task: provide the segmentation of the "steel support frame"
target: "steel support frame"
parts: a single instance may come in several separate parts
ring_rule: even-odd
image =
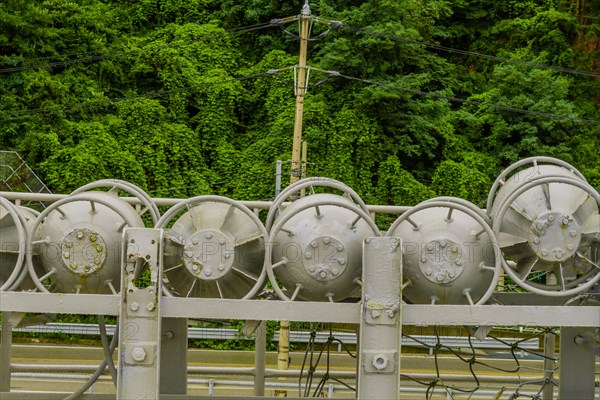
[[[298,302],[161,297],[162,255],[162,229],[129,229],[124,232],[122,293],[117,295],[56,294],[50,293],[0,292],[0,311],[4,312],[2,362],[10,366],[10,314],[23,312],[120,315],[118,398],[158,398],[159,393],[185,394],[185,361],[177,356],[187,352],[186,318],[276,320],[290,320],[302,322],[351,323],[361,325],[360,339],[359,398],[371,398],[368,393],[375,393],[376,398],[395,398],[398,385],[401,325],[440,325],[505,326],[520,325],[564,328],[561,340],[561,398],[582,398],[593,392],[593,352],[575,343],[580,332],[571,327],[596,328],[600,326],[598,307],[590,306],[568,307],[556,305],[545,306],[533,305],[403,305],[400,314],[400,242],[394,238],[371,238],[364,248],[364,289],[362,303],[346,303]],[[136,286],[133,273],[143,263],[148,264],[152,277],[150,285],[143,287]],[[161,357],[170,357],[169,369],[175,360],[176,366],[161,384],[160,371]],[[367,371],[366,364],[376,369],[375,357],[380,355],[386,356],[388,363],[380,372]],[[173,337],[171,344],[161,333],[161,321]],[[382,324],[373,317],[372,311],[377,311],[388,322]],[[3,392],[8,390],[5,375],[1,384]],[[161,351],[161,337],[166,341],[165,348],[169,351]],[[571,385],[571,373],[578,377]],[[396,373],[386,373],[388,366]],[[374,391],[378,386],[383,391]]]
[[[596,306],[581,306],[573,307],[557,306],[481,305],[477,306],[463,305],[421,305],[407,304],[403,306],[402,324],[421,326],[441,325],[454,326],[513,326],[518,325],[537,327],[586,327],[595,328],[600,326],[600,314]],[[168,318],[263,320],[289,320],[301,322],[324,322],[360,324],[360,303],[290,302],[274,300],[243,300],[161,297],[161,315]],[[120,295],[63,294],[51,293],[0,292],[0,312],[60,313],[102,315],[118,315],[120,306]]]
[[[400,395],[400,362],[402,330],[401,315],[401,284],[402,280],[401,251],[401,239],[392,237],[364,238],[363,245],[363,277],[361,319],[359,338],[359,353],[357,379],[357,395],[359,399],[373,400],[398,399]]]
[[[125,229],[123,234],[122,259],[121,298],[119,316],[118,376],[117,383],[117,400],[136,399],[158,399],[160,391],[161,321],[160,298],[162,287],[163,231],[158,229],[140,228]],[[146,266],[150,272],[150,282],[143,283],[136,280],[140,269]]]

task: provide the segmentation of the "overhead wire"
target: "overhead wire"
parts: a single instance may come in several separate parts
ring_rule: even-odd
[[[0,74],[12,73],[27,70],[42,68],[62,66],[100,61],[143,52],[144,48],[132,50],[116,51],[119,49],[112,49],[113,52],[106,54],[102,51],[93,51],[63,54],[62,55],[28,58],[16,58],[12,60],[0,61],[0,65],[13,65],[19,63],[34,61],[59,59],[91,54],[97,54],[89,57],[47,62],[30,65],[18,66],[0,69]],[[294,21],[298,18],[294,16],[292,17],[274,19],[268,22],[227,30],[225,31],[231,34],[236,35],[277,26],[281,26]],[[182,45],[182,43],[169,43],[158,47],[158,49],[170,48]],[[199,40],[190,40],[183,44],[184,45],[189,45],[197,42]],[[146,42],[140,46],[147,46],[155,42]]]
[[[95,108],[115,105],[122,102],[145,98],[154,98],[167,97],[177,93],[182,93],[193,92],[201,89],[207,87],[230,83],[233,81],[244,81],[269,76],[275,75],[281,72],[292,68],[291,66],[278,69],[271,69],[266,72],[253,74],[245,76],[235,76],[222,80],[214,82],[209,82],[199,85],[190,86],[167,90],[152,91],[138,95],[104,99],[65,106],[58,106],[46,108],[30,109],[15,111],[4,111],[4,114],[10,116],[0,119],[0,123],[30,117],[32,114],[43,115],[53,114],[63,112],[75,112],[90,108]]]
[[[600,73],[596,73],[591,71],[552,66],[539,63],[496,56],[488,54],[449,47],[430,43],[422,41],[385,33],[375,32],[371,30],[363,28],[349,26],[339,23],[332,26],[339,29],[344,29],[353,32],[391,40],[394,41],[423,46],[436,50],[468,56],[472,56],[482,58],[503,62],[522,65],[540,69],[553,70],[558,72],[593,77],[600,77]],[[321,20],[326,24],[329,20]]]
[[[451,96],[444,95],[437,93],[418,90],[395,85],[351,76],[343,74],[337,71],[330,71],[312,67],[306,67],[308,68],[325,73],[333,77],[337,77],[376,86],[384,87],[409,93],[441,99],[453,102],[475,105],[482,107],[488,107],[504,111],[550,118],[570,121],[579,123],[600,124],[600,121],[573,117],[557,114],[534,111],[528,110],[491,103],[474,100],[470,100]]]

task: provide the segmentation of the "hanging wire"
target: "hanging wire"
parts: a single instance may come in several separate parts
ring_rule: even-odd
[[[0,69],[0,74],[4,74],[34,69],[51,67],[64,66],[82,63],[91,63],[95,62],[127,55],[134,55],[147,50],[146,48],[131,50],[120,50],[117,48],[113,48],[106,51],[93,51],[70,53],[52,56],[27,58],[16,58],[4,61],[0,61],[0,65],[15,65],[21,63],[36,61],[45,61],[47,62],[31,65],[17,66]],[[278,19],[274,19],[268,22],[227,30],[224,31],[234,36],[241,34],[277,26],[281,27],[296,20],[297,16]],[[185,43],[171,43],[160,45],[151,50],[159,50],[182,46],[188,46],[198,42],[198,39],[186,41]],[[156,42],[145,42],[141,46],[149,46]],[[88,56],[86,57],[64,60],[59,60],[66,58],[77,57],[80,56]],[[213,34],[208,34],[207,36],[218,36]]]
[[[140,95],[106,99],[95,101],[91,101],[63,107],[58,106],[46,108],[31,109],[16,111],[6,111],[4,112],[8,117],[0,119],[0,122],[4,122],[32,117],[30,115],[50,115],[65,112],[74,112],[86,109],[110,106],[127,101],[144,98],[155,98],[168,97],[174,94],[194,92],[206,87],[221,85],[230,83],[234,81],[239,81],[254,80],[260,78],[277,74],[293,67],[287,67],[279,69],[272,69],[264,73],[260,73],[244,76],[232,77],[214,82],[210,82],[199,85],[178,88],[170,90],[154,91],[148,92]]]
[[[533,111],[500,105],[497,104],[448,96],[432,92],[427,92],[403,87],[386,83],[364,79],[342,74],[337,71],[329,71],[313,67],[306,67],[308,68],[325,73],[332,77],[339,77],[348,80],[361,82],[366,84],[388,88],[418,95],[447,100],[453,102],[476,105],[480,107],[488,107],[504,111],[537,116],[582,123],[596,124],[600,125],[600,121],[571,117],[563,115]]]
[[[522,366],[515,354],[516,350],[529,353],[557,362],[557,359],[553,357],[548,357],[532,351],[521,346],[522,343],[546,333],[557,334],[551,329],[545,329],[511,343],[488,334],[487,336],[496,340],[503,345],[508,347],[512,358],[516,365],[514,369],[509,369],[497,367],[477,359],[477,357],[470,330],[467,330],[467,335],[470,351],[470,358],[463,357],[459,352],[448,346],[443,344],[436,327],[435,329],[436,343],[432,345],[420,340],[413,336],[403,333],[402,336],[414,341],[419,344],[431,350],[434,357],[435,372],[436,376],[432,381],[428,382],[421,380],[406,374],[400,374],[401,378],[407,379],[423,386],[427,387],[425,398],[431,399],[437,386],[441,386],[446,391],[447,395],[453,398],[453,392],[460,392],[466,394],[470,394],[469,398],[475,394],[481,388],[480,381],[475,371],[474,366],[479,365],[492,369],[507,373],[516,373],[519,377],[519,384],[515,391],[510,398],[515,399],[521,396],[538,399],[540,394],[547,385],[559,386],[557,382],[549,377],[526,380],[522,380],[520,374],[520,370],[528,367]],[[441,377],[438,355],[442,350],[450,352],[454,356],[461,361],[467,364],[476,386],[472,389],[462,389],[452,385],[447,385]],[[541,385],[537,394],[532,395],[520,393],[520,389],[525,386],[532,385]],[[542,369],[543,372],[557,372],[558,366],[550,370]],[[507,389],[503,387],[499,394],[501,394]]]
[[[553,70],[559,72],[577,75],[593,77],[600,77],[600,74],[590,71],[576,69],[572,69],[553,66],[532,62],[512,59],[476,52],[458,49],[445,46],[437,45],[417,40],[384,33],[375,32],[364,28],[348,26],[340,23],[332,26],[333,27],[369,36],[377,37],[399,42],[424,46],[435,50],[458,54],[468,56],[473,56],[481,58],[490,59],[496,61],[526,66],[539,69]],[[328,22],[324,18],[322,22]]]

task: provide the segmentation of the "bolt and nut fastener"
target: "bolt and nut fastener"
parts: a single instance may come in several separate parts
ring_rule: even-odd
[[[381,354],[374,356],[372,363],[374,367],[378,370],[382,370],[386,368],[387,366],[388,360],[386,356],[382,354]]]
[[[146,356],[146,352],[143,348],[139,347],[137,347],[133,349],[132,353],[132,357],[135,361],[140,362],[145,360]]]

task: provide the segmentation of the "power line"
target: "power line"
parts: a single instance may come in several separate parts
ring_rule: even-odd
[[[193,92],[206,87],[220,85],[237,81],[243,81],[262,77],[274,75],[293,67],[284,67],[286,68],[268,70],[267,72],[237,77],[232,77],[220,81],[207,83],[199,85],[184,87],[170,90],[154,91],[135,96],[128,96],[87,102],[69,106],[32,109],[17,111],[4,111],[5,115],[10,115],[6,118],[0,119],[0,122],[5,122],[27,118],[34,114],[43,115],[49,115],[61,112],[73,112],[85,109],[108,106],[127,101],[143,98],[152,98],[167,97],[177,93]]]
[[[426,96],[461,103],[493,108],[504,111],[519,113],[557,119],[566,120],[573,122],[596,124],[600,125],[600,121],[594,120],[575,118],[563,115],[533,111],[500,105],[497,104],[465,99],[431,92],[427,92],[403,87],[386,83],[373,81],[342,74],[336,71],[327,71],[322,69],[311,67],[308,68],[328,74],[330,76],[343,78],[348,80],[357,81],[367,84],[389,88],[423,96]]]
[[[100,51],[92,51],[66,54],[53,56],[18,59],[0,62],[0,65],[13,65],[18,63],[45,60],[49,60],[65,58],[91,54],[97,54],[88,57],[42,63],[31,65],[27,65],[0,69],[0,74],[18,72],[26,70],[49,67],[63,66],[81,63],[85,63],[94,62],[126,55],[138,53],[142,52],[144,49],[119,51],[114,53],[104,54]],[[245,33],[290,23],[296,20],[297,16],[287,17],[288,18],[274,19],[268,22],[228,30],[224,31],[234,36]],[[166,44],[156,49],[162,49],[169,48],[181,45],[182,44]],[[189,45],[195,43],[195,40],[185,42],[183,45]],[[148,46],[155,42],[147,42],[141,46]],[[218,36],[212,34],[209,36]]]
[[[446,52],[489,59],[502,62],[517,64],[540,69],[545,69],[570,74],[594,77],[600,77],[600,74],[590,71],[565,68],[553,66],[526,61],[512,59],[476,52],[458,49],[429,43],[417,40],[405,38],[389,34],[374,32],[370,30],[362,28],[348,26],[341,24],[336,24],[334,27],[358,33],[387,39],[399,42],[424,46],[433,49]],[[327,22],[327,20],[323,20],[323,22]]]

